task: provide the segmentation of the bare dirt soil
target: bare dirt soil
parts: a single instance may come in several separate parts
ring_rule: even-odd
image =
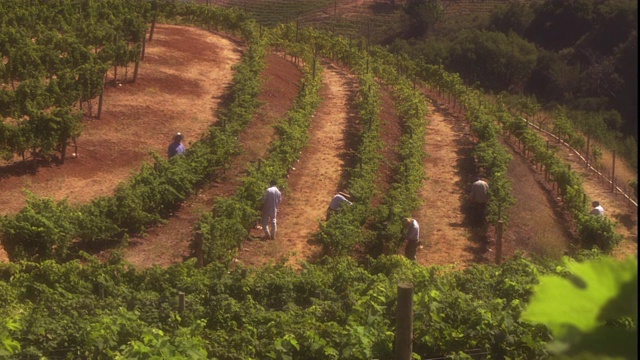
[[[261,75],[265,90],[257,98],[262,104],[257,116],[239,136],[239,140],[243,144],[242,153],[232,160],[230,170],[226,172],[220,181],[212,183],[184,202],[179,210],[163,225],[150,229],[145,235],[131,239],[130,245],[123,250],[124,259],[141,269],[153,265],[166,266],[183,261],[191,256],[189,245],[194,236],[193,229],[202,214],[211,211],[217,197],[227,197],[232,195],[240,182],[248,164],[264,156],[275,134],[273,126],[277,120],[285,116],[287,111],[291,108],[298,93],[302,72],[291,62],[275,54],[270,54],[267,59],[267,68]],[[108,257],[108,251],[101,255]]]
[[[470,223],[468,196],[471,184],[477,174],[477,168],[473,160],[473,137],[470,132],[469,125],[463,114],[455,110],[435,93],[427,90],[426,94],[432,99],[426,137],[426,151],[428,156],[425,162],[427,178],[421,193],[424,204],[415,217],[421,220],[421,247],[418,251],[418,262],[423,265],[448,265],[458,269],[467,267],[475,263],[496,262],[496,229],[491,228],[486,232]],[[558,204],[551,199],[543,186],[537,182],[535,174],[518,154],[513,153],[513,158],[509,165],[509,175],[512,181],[515,204],[504,217],[507,225],[503,229],[502,260],[511,257],[518,251],[531,256],[546,256],[558,258],[564,254],[570,244],[571,235],[562,224],[562,213],[558,211]]]
[[[0,177],[0,208],[3,214],[14,214],[25,205],[23,188],[40,195],[82,204],[100,195],[108,195],[145,161],[150,161],[149,151],[155,151],[163,155],[172,136],[177,130],[186,134],[187,142],[195,140],[215,120],[215,112],[232,77],[231,66],[240,59],[242,44],[228,37],[189,27],[158,25],[152,42],[148,43],[146,54],[137,82],[107,89],[104,112],[101,120],[86,120],[86,129],[79,141],[78,157],[69,159],[64,165],[40,168],[35,173],[3,171]],[[238,252],[237,263],[249,266],[259,266],[280,261],[295,265],[301,260],[313,260],[320,255],[320,247],[310,236],[317,231],[332,195],[344,186],[344,169],[349,150],[349,128],[356,119],[352,106],[357,83],[347,70],[325,62],[323,74],[323,100],[314,116],[310,141],[290,175],[278,216],[278,239],[271,241],[260,240],[261,230],[256,227]],[[494,238],[481,236],[467,221],[465,199],[474,171],[470,153],[471,146],[468,126],[462,114],[452,111],[446,102],[431,93],[434,99],[428,119],[426,168],[428,177],[422,190],[424,205],[414,216],[421,224],[422,248],[418,250],[418,263],[465,267],[473,263],[493,261]],[[264,104],[249,128],[240,137],[244,151],[234,162],[231,170],[221,182],[211,184],[183,204],[180,210],[163,225],[149,230],[146,236],[132,239],[129,246],[122,250],[125,258],[137,267],[165,266],[182,261],[188,256],[193,225],[202,212],[209,211],[216,196],[227,196],[233,193],[247,163],[263,156],[274,135],[272,125],[289,110],[298,91],[301,72],[294,64],[278,55],[271,55],[262,77],[266,84],[260,97]],[[568,241],[562,219],[556,211],[557,205],[526,163],[516,153],[509,170],[518,204],[510,212],[509,230],[505,234],[504,256],[508,257],[519,251],[536,255],[556,255],[564,252]],[[393,158],[392,149],[400,133],[398,122],[392,103],[386,98],[381,116],[388,160]],[[631,222],[629,239],[620,252],[624,254],[635,253],[637,246],[637,214]],[[381,178],[392,178],[389,162],[381,170]],[[638,208],[626,211],[631,219]],[[611,203],[606,208],[612,215],[615,206]]]
[[[313,235],[318,232],[320,221],[325,219],[327,206],[332,197],[343,185],[345,162],[348,150],[347,133],[348,123],[354,119],[351,110],[353,97],[357,84],[356,79],[343,70],[329,63],[323,63],[323,86],[321,90],[322,101],[314,115],[310,131],[310,138],[297,163],[289,174],[288,187],[283,193],[283,201],[279,207],[277,240],[263,241],[258,238],[264,234],[261,228],[253,228],[251,240],[246,242],[239,251],[237,261],[246,266],[257,266],[282,262],[295,266],[299,266],[299,260],[312,261],[321,256],[321,246],[313,239]]]
[[[63,165],[36,168],[20,162],[0,164],[0,211],[2,215],[15,214],[26,205],[25,189],[39,196],[59,200],[66,199],[73,204],[86,203],[98,196],[110,195],[120,183],[139,170],[142,163],[152,161],[151,151],[166,157],[166,150],[174,134],[178,131],[185,135],[185,144],[197,140],[206,129],[215,121],[213,109],[217,108],[232,79],[232,66],[240,60],[243,44],[226,36],[214,34],[195,28],[158,24],[151,42],[147,43],[144,60],[141,65],[136,83],[125,82],[120,78],[117,86],[107,86],[101,119],[84,118],[84,132],[78,140],[78,157],[73,157],[71,148]],[[124,75],[121,68],[118,73]]]
[[[429,106],[430,113],[427,118],[426,149],[427,157],[424,164],[427,178],[421,192],[423,205],[414,217],[421,223],[421,246],[417,253],[418,262],[423,265],[453,265],[458,268],[465,267],[473,263],[487,261],[488,241],[474,233],[474,228],[470,226],[465,213],[465,201],[475,169],[471,152],[473,145],[468,124],[464,117],[449,110],[445,103],[434,100]]]

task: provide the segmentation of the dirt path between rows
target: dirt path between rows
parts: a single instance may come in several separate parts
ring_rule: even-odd
[[[467,198],[476,170],[473,160],[473,144],[468,122],[460,113],[448,109],[446,102],[439,102],[435,93],[429,93],[434,102],[429,107],[426,146],[427,157],[425,161],[427,179],[421,193],[424,205],[418,212],[418,219],[422,219],[421,231],[422,247],[418,251],[418,262],[423,265],[451,265],[459,270],[476,263],[495,262],[495,238],[469,223]],[[564,254],[570,241],[570,234],[566,232],[559,213],[553,211],[556,206],[550,199],[544,188],[536,181],[535,173],[530,170],[526,162],[518,154],[512,153],[513,158],[509,165],[509,176],[512,180],[512,194],[517,202],[509,211],[503,238],[503,260],[520,251],[530,256],[551,256],[557,258]]]
[[[632,203],[620,192],[612,192],[610,183],[586,167],[584,162],[569,148],[544,133],[538,133],[543,137],[558,148],[558,156],[580,177],[585,194],[592,200],[598,200],[605,209],[605,215],[617,224],[616,231],[623,236],[623,241],[613,250],[613,255],[619,259],[633,254],[637,255],[638,247],[638,207]],[[618,160],[616,166],[616,172],[621,178],[630,179],[637,179],[637,174],[626,166],[624,162]],[[613,154],[603,149],[603,163],[613,164]]]
[[[225,35],[217,34],[193,27],[156,24],[153,41],[147,43],[136,84],[119,79],[119,86],[107,86],[102,117],[99,121],[86,117],[83,122],[84,130],[78,141],[78,151],[77,158],[71,156],[70,150],[64,164],[38,168],[34,170],[30,163],[23,163],[17,160],[7,163],[0,162],[0,215],[15,214],[26,205],[24,190],[28,190],[39,196],[59,200],[66,199],[73,204],[86,203],[99,196],[110,196],[120,183],[139,170],[142,163],[151,161],[151,151],[166,157],[166,149],[174,134],[179,131],[185,134],[185,144],[196,141],[215,120],[213,110],[217,108],[232,79],[232,66],[240,60],[242,46],[240,42]],[[8,261],[7,253],[0,249],[0,261]],[[118,74],[125,76],[121,68]]]
[[[417,250],[417,261],[422,265],[448,265],[453,264],[457,267],[465,267],[475,262],[481,261],[486,251],[485,245],[473,241],[472,230],[468,224],[463,211],[469,175],[474,172],[471,152],[473,148],[466,120],[451,112],[441,103],[434,101],[429,105],[425,144],[426,157],[424,163],[427,178],[420,194],[424,204],[415,216],[420,224],[422,247]]]
[[[186,143],[197,140],[211,123],[215,121],[212,109],[217,107],[231,80],[231,67],[240,60],[240,44],[224,36],[215,35],[200,29],[159,24],[155,30],[153,41],[148,43],[136,83],[123,83],[120,79],[121,86],[107,86],[101,120],[84,118],[84,130],[78,141],[78,156],[74,159],[70,153],[63,166],[40,167],[35,171],[26,171],[30,164],[15,163],[3,164],[0,179],[0,213],[5,214],[15,214],[26,205],[24,188],[39,196],[61,200],[67,198],[72,204],[85,203],[99,196],[112,194],[117,185],[139,168],[143,162],[151,160],[150,152],[155,151],[164,156],[174,134],[179,131],[184,134]]]
[[[277,239],[267,241],[260,239],[263,230],[257,228],[253,229],[251,240],[245,242],[238,254],[237,262],[246,266],[262,266],[283,262],[298,268],[300,261],[314,260],[321,255],[322,246],[313,240],[313,235],[319,231],[319,222],[325,219],[327,207],[332,197],[343,185],[345,162],[347,151],[346,131],[349,121],[353,121],[352,103],[357,83],[356,78],[332,64],[325,62],[323,66],[323,86],[321,90],[322,101],[314,115],[310,131],[310,139],[294,168],[290,171],[287,190],[282,192],[283,200],[279,207]]]
[[[466,121],[458,111],[451,111],[449,104],[438,97],[436,93],[426,91],[434,104],[430,108],[426,138],[426,151],[428,155],[425,164],[427,179],[421,193],[425,206],[417,212],[417,218],[422,220],[421,231],[422,247],[418,251],[418,263],[425,265],[452,265],[457,268],[463,268],[474,263],[495,262],[495,228],[486,239],[469,225],[465,217],[465,198],[474,174],[474,167],[471,154],[473,144],[469,140],[469,129]],[[559,258],[568,252],[574,235],[566,225],[571,221],[562,210],[560,200],[540,173],[523,156],[516,145],[504,143],[513,157],[508,167],[515,204],[510,208],[503,235],[503,260],[520,252],[526,256]],[[606,215],[618,223],[618,232],[624,236],[622,243],[614,250],[613,255],[620,259],[637,253],[637,210],[621,194],[613,195],[607,185],[577,161],[577,157],[565,148],[559,152],[562,157],[584,179],[583,188],[589,197],[610,205]]]
[[[236,40],[195,28],[158,24],[153,41],[148,44],[146,56],[137,83],[107,88],[103,120],[86,120],[87,129],[80,139],[79,157],[68,160],[64,165],[39,168],[37,172],[19,171],[20,167],[0,164],[0,208],[3,214],[17,213],[24,205],[23,188],[42,196],[68,200],[75,204],[89,201],[97,196],[111,194],[118,184],[140,168],[142,162],[150,160],[149,151],[163,154],[174,132],[181,131],[187,135],[187,143],[196,139],[216,120],[214,111],[220,104],[232,78],[232,67],[240,58],[243,46]],[[253,229],[249,240],[243,244],[236,260],[239,265],[258,266],[281,261],[296,265],[302,260],[312,260],[320,254],[321,246],[313,242],[312,235],[316,233],[332,195],[344,186],[345,159],[349,150],[346,132],[355,115],[353,109],[357,80],[346,71],[325,62],[321,105],[314,117],[308,146],[291,172],[278,219],[278,238],[274,241],[255,240],[261,236],[261,229]],[[479,262],[493,261],[493,244],[468,225],[465,213],[465,199],[473,170],[468,125],[456,111],[449,111],[445,102],[433,102],[428,121],[425,167],[427,175],[421,194],[425,206],[414,214],[421,225],[423,248],[418,250],[418,262],[423,265],[453,265],[460,268]],[[248,129],[240,138],[244,152],[237,158],[227,176],[194,196],[164,225],[151,229],[145,237],[132,239],[131,246],[123,250],[125,258],[137,267],[156,265],[165,266],[184,260],[192,234],[193,225],[201,213],[211,209],[215,196],[226,196],[233,193],[247,163],[261,157],[274,136],[272,124],[290,108],[299,86],[301,71],[287,60],[271,55],[263,75],[265,86],[261,98],[265,103]],[[509,170],[517,203],[509,212],[510,220],[505,236],[505,258],[520,250],[534,255],[562,253],[565,240],[553,201],[538,183],[527,162],[515,154]],[[623,255],[637,252],[637,209],[625,209],[615,195],[609,198],[605,187],[585,174],[585,190],[590,197],[603,201],[608,216],[618,221],[627,233],[626,239],[616,252]],[[386,144],[393,144],[400,125],[387,96],[380,114]],[[393,176],[387,171],[393,163],[387,163],[381,171],[381,178]],[[394,146],[390,145],[385,150],[391,159]]]
[[[515,204],[510,208],[503,236],[503,253],[506,258],[513,255],[518,251],[528,256],[559,259],[570,251],[570,246],[575,236],[566,225],[571,221],[561,210],[557,201],[544,182],[544,178],[531,165],[512,145],[503,142],[503,146],[511,151],[512,159],[508,165],[508,172],[512,188],[511,194],[515,200]]]
[[[156,265],[165,267],[185,260],[191,256],[190,244],[194,237],[194,227],[203,214],[211,211],[217,197],[228,197],[234,194],[241,181],[249,163],[254,162],[265,156],[268,148],[275,136],[274,124],[291,109],[298,94],[302,73],[293,63],[273,53],[267,56],[266,67],[261,76],[264,90],[259,94],[258,99],[262,104],[255,117],[238,138],[241,148],[241,154],[232,159],[229,169],[219,181],[211,183],[184,202],[179,210],[165,224],[150,229],[145,236],[133,238],[124,250],[124,259],[138,268],[142,268]]]

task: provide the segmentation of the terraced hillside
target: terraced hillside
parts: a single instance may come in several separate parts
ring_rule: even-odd
[[[322,1],[306,0],[302,1],[272,0],[197,0],[198,3],[229,7],[236,7],[245,11],[253,16],[265,26],[271,26],[284,22],[296,22],[299,26],[325,29],[343,36],[355,39],[364,39],[374,42],[385,41],[390,36],[394,36],[401,32],[401,24],[407,21],[402,10],[405,0],[326,0]],[[511,0],[444,0],[443,4],[444,16],[449,17],[488,14],[498,6],[507,4]]]
[[[134,26],[117,48],[135,57],[135,80],[127,78],[128,58],[109,57],[94,73],[98,90],[102,117],[84,114],[93,101],[57,90],[57,74],[46,77],[40,72],[0,84],[5,120],[1,122],[0,205],[0,293],[0,357],[20,358],[323,359],[460,358],[553,358],[552,348],[637,359],[634,309],[611,309],[611,304],[634,303],[633,284],[637,274],[637,238],[637,205],[588,172],[562,144],[539,133],[517,113],[440,67],[410,62],[377,46],[364,47],[329,32],[287,24],[267,29],[235,9],[204,7],[188,2],[80,1],[87,13],[66,2],[47,2],[20,12],[21,2],[4,0],[0,20],[13,24],[0,34],[32,33],[18,23],[27,16],[47,24],[73,24],[79,44],[111,20]],[[81,120],[84,131],[40,138],[30,144],[31,154],[10,146],[11,134],[39,136],[36,125],[56,124],[60,103],[41,103],[37,114],[26,90],[41,90],[46,84],[47,95],[66,95],[75,126]],[[262,195],[273,180],[284,195],[278,209],[277,235],[269,240],[261,227]],[[486,222],[474,222],[469,187],[478,173],[485,175],[491,185]],[[416,262],[405,259],[404,225],[409,215],[421,224]],[[353,203],[328,216],[327,207],[337,191],[348,191]],[[186,152],[170,157],[166,149],[177,131],[185,135]],[[621,261],[577,251],[592,245],[607,245]],[[605,217],[589,216],[586,201],[599,198],[607,208]],[[41,38],[44,25],[20,44],[44,43],[57,36],[55,30]],[[578,329],[583,318],[593,323],[591,330],[579,329],[564,337],[557,329]],[[99,49],[93,41],[77,49],[91,59]],[[110,56],[111,33],[105,33],[101,56]],[[87,19],[100,19],[100,26],[86,30]],[[604,330],[618,333],[613,349]],[[4,53],[12,70],[16,52]],[[50,47],[32,46],[45,55]],[[108,18],[112,9],[125,10]]]
[[[225,85],[231,78],[231,68],[243,50],[242,43],[221,34],[215,34],[189,27],[158,25],[154,41],[150,43],[139,82],[109,89],[106,98],[106,112],[102,121],[87,120],[87,130],[79,142],[78,156],[64,165],[40,169],[34,174],[15,170],[2,178],[2,207],[6,213],[16,212],[24,206],[25,197],[20,191],[27,189],[39,195],[83,203],[97,196],[108,194],[143,162],[149,160],[148,151],[163,152],[172,134],[177,130],[187,134],[187,140],[196,139],[207,125],[216,121],[217,110],[223,105]],[[239,250],[235,262],[259,266],[280,260],[296,265],[298,260],[312,261],[320,256],[320,247],[312,236],[323,222],[326,207],[333,193],[344,188],[353,145],[352,133],[359,120],[354,105],[358,85],[351,71],[327,60],[323,62],[322,101],[313,118],[309,143],[290,172],[279,217],[279,237],[274,241],[262,241],[257,226]],[[420,193],[423,203],[414,216],[420,222],[423,242],[418,252],[418,263],[425,265],[433,264],[460,267],[494,260],[495,236],[477,231],[467,220],[466,197],[470,181],[476,170],[470,151],[473,141],[466,118],[450,102],[425,87],[424,92],[431,100],[428,113],[424,166],[427,176]],[[146,237],[132,239],[123,251],[126,259],[137,266],[166,265],[182,261],[190,255],[189,243],[192,238],[195,220],[200,214],[209,210],[215,197],[233,194],[246,165],[263,155],[275,138],[274,123],[290,109],[300,88],[301,72],[294,63],[277,54],[271,54],[262,75],[264,86],[259,97],[263,105],[251,124],[239,137],[242,151],[224,176],[184,202],[178,211],[164,224],[148,230]],[[558,257],[567,251],[571,238],[557,203],[526,160],[515,151],[508,173],[514,185],[515,206],[511,208],[509,228],[505,234],[504,257],[520,251],[533,255]],[[383,88],[380,115],[384,160],[381,165],[377,185],[381,197],[388,190],[401,129],[396,105],[387,89]],[[637,242],[637,219],[626,205],[615,206],[613,197],[607,208],[612,217],[627,217],[631,220],[620,225],[628,237],[617,251],[622,255],[636,252]],[[190,70],[183,76],[174,76],[178,68]]]

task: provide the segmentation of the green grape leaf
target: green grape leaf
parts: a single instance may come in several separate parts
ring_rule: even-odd
[[[606,257],[596,261],[581,263],[571,261],[567,264],[567,268],[571,275],[567,277],[561,277],[553,275],[542,276],[539,283],[535,288],[530,304],[522,315],[523,320],[533,323],[543,323],[559,338],[575,335],[575,331],[588,332],[603,324],[603,320],[624,316],[631,316],[638,312],[627,312],[630,307],[637,309],[637,302],[628,304],[621,296],[629,295],[633,287],[628,283],[637,283],[637,258],[631,257],[625,261],[619,261]],[[627,305],[614,307],[609,304],[621,304],[621,300]]]

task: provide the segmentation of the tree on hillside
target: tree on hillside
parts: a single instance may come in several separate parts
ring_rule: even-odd
[[[478,81],[484,88],[497,91],[508,90],[518,91],[522,90],[536,65],[537,57],[537,51],[534,45],[529,43],[514,33],[505,34],[485,31],[469,31],[460,36],[455,42],[451,54],[450,67],[455,71],[459,72],[471,83]]]
[[[543,4],[536,8],[535,16],[525,33],[525,38],[549,50],[558,51],[572,46],[583,36],[593,28],[595,21],[595,2],[592,0],[569,0],[565,1],[547,0]]]
[[[613,55],[616,48],[627,41],[631,33],[637,29],[637,1],[623,0],[613,1],[598,2],[594,10],[593,27],[575,42],[576,54],[579,55],[586,51],[594,53],[600,56],[607,57]]]
[[[623,132],[633,134],[636,141],[638,140],[638,128],[637,119],[638,109],[637,105],[638,93],[638,45],[637,32],[634,31],[626,42],[617,49],[615,59],[616,70],[620,75],[623,80],[622,88],[619,94],[614,101],[616,107],[625,119],[632,119],[628,121],[623,125]]]
[[[572,0],[562,1],[546,0],[535,8],[535,16],[525,32],[525,37],[543,48],[555,53],[540,61],[527,87],[541,98],[556,101],[568,101],[568,104],[585,103],[581,98],[592,104],[597,102],[602,104],[597,110],[617,110],[621,114],[624,121],[623,129],[637,140],[637,0]]]
[[[569,64],[565,59],[569,56],[566,52],[560,53],[539,49],[538,52],[538,60],[535,68],[532,72],[525,89],[527,92],[535,94],[540,99],[544,102],[550,102],[561,103],[575,99],[575,95],[577,91],[577,86],[580,75],[580,70],[579,66]]]
[[[579,91],[578,96],[586,98],[593,97],[600,97],[605,99],[610,98],[615,98],[622,88],[623,80],[620,75],[616,73],[614,64],[612,59],[608,57],[603,59],[593,59],[594,63],[583,71],[580,75],[578,87]]]
[[[412,34],[416,37],[422,37],[426,36],[436,23],[442,19],[444,14],[444,8],[441,1],[437,0],[409,0],[405,5],[403,11],[410,17],[412,21],[410,32]]]
[[[514,32],[522,37],[534,17],[534,12],[531,4],[523,2],[510,2],[509,4],[498,7],[495,11],[491,13],[490,18],[489,30],[502,32],[506,34],[510,32]]]

